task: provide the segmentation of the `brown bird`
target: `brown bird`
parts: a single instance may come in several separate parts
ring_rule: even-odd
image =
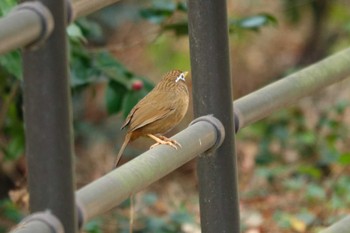
[[[157,84],[153,90],[136,104],[130,112],[121,128],[122,129],[128,126],[128,130],[123,143],[116,159],[115,166],[117,166],[121,156],[127,144],[132,141],[141,136],[148,136],[157,142],[150,147],[152,148],[158,145],[168,145],[176,149],[181,146],[179,143],[164,136],[158,134],[163,134],[169,131],[181,121],[187,112],[189,101],[189,93],[185,82],[185,78],[188,72],[183,72],[179,70],[172,70],[164,75],[161,81]]]

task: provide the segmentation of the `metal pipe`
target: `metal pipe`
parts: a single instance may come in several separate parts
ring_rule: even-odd
[[[53,27],[53,19],[51,15],[47,9],[39,2],[30,2],[21,4],[17,7],[5,17],[0,19],[0,54],[3,54],[17,48],[21,46],[32,44],[33,46],[33,42],[41,42],[47,38],[52,31]]]
[[[34,233],[32,232],[39,233],[64,233],[63,225],[61,223],[50,211],[46,211],[44,212],[40,212],[30,215],[21,221],[21,223],[14,228],[10,233]]]
[[[320,231],[319,233],[345,233],[350,232],[350,215],[348,215],[335,223],[329,227],[325,229]]]
[[[152,183],[163,177],[197,156],[197,155],[206,151],[214,146],[219,146],[225,134],[223,126],[213,117],[209,116],[205,120],[201,119],[171,138],[177,141],[183,146],[178,151],[168,146],[158,146],[140,155],[134,159],[84,187],[77,192],[76,196],[78,204],[82,213],[84,222],[105,212],[115,207],[131,195],[143,189]]]
[[[44,222],[39,220],[35,220],[35,221],[26,222],[26,223],[18,225],[16,228],[9,232],[12,233],[34,233],[32,232],[39,233],[56,233],[54,232],[53,232],[51,227]]]
[[[286,107],[294,103],[300,99],[334,83],[338,82],[350,76],[350,48],[349,48],[328,57],[310,66],[284,78],[249,94],[233,102],[234,107],[234,111],[239,123],[239,129],[249,125],[265,117],[278,110]]]
[[[26,153],[28,165],[29,188],[30,194],[30,208],[32,212],[37,212],[49,209],[62,223],[66,233],[72,233],[77,232],[77,227],[74,192],[73,158],[72,147],[72,125],[70,100],[70,91],[68,77],[67,52],[66,23],[66,8],[65,1],[47,0],[40,1],[51,11],[55,22],[55,27],[52,33],[45,43],[37,50],[23,52],[24,82],[24,111],[26,146]]]
[[[223,232],[239,233],[239,214],[237,185],[237,174],[234,129],[230,66],[228,35],[226,0],[189,0],[189,33],[192,74],[194,111],[195,117],[208,114],[212,114],[220,120],[224,125],[226,134],[225,139],[221,147],[214,151],[204,154],[197,159],[197,167],[199,183],[200,207],[201,225],[203,233]]]
[[[25,47],[32,44],[35,42],[45,40],[52,30],[53,21],[49,15],[42,14],[42,11],[38,8],[25,7],[23,8],[14,10],[4,17],[0,18],[0,55],[21,47]],[[67,11],[73,11],[67,16],[66,20],[70,22],[79,17],[84,16],[119,1],[120,0],[82,0],[78,1],[73,1],[71,6],[66,2]],[[32,5],[36,5],[41,4],[38,2],[31,2]],[[18,5],[22,6],[23,4]]]
[[[41,30],[39,17],[33,12],[27,11],[18,11],[18,12],[10,14],[6,17],[0,19],[0,54],[3,54],[12,50],[18,48],[18,45],[23,45],[28,44],[32,41],[39,35]]]

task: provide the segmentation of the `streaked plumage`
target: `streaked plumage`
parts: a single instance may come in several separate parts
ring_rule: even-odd
[[[154,145],[162,144],[166,144],[176,148],[181,145],[174,141],[162,136],[154,136],[157,134],[163,134],[169,131],[179,123],[186,114],[189,102],[189,93],[185,82],[185,78],[188,72],[182,72],[178,70],[173,70],[163,75],[162,79],[151,92],[138,102],[130,112],[121,128],[129,127],[121,148],[116,159],[115,165],[116,167],[127,144],[132,141],[141,136],[148,136],[158,142]]]

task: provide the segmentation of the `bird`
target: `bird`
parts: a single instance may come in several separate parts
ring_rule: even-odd
[[[163,76],[159,83],[143,98],[132,108],[120,129],[128,128],[124,141],[117,155],[115,162],[115,166],[116,168],[124,150],[128,143],[142,136],[146,136],[156,141],[150,148],[151,149],[158,145],[168,145],[176,149],[181,148],[181,144],[162,135],[166,133],[176,126],[183,118],[187,111],[189,103],[189,93],[186,82],[187,71],[171,70],[163,75]]]

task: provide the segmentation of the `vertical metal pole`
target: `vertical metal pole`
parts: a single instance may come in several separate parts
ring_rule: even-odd
[[[230,70],[229,46],[228,37],[227,14],[226,4],[225,0],[189,0],[189,30],[193,88],[193,96],[195,117],[212,114],[222,122],[225,128],[226,136],[222,145],[219,149],[212,153],[203,155],[198,158],[197,165],[199,184],[201,225],[203,233],[213,233],[220,232],[239,233],[239,213],[237,183],[237,175],[235,151],[235,146],[234,127]]]
[[[53,16],[55,24],[53,32],[44,45],[35,51],[26,51],[23,53],[24,69],[24,109],[26,140],[26,153],[28,165],[28,169],[31,212],[43,211],[49,209],[60,220],[64,227],[65,233],[72,233],[77,232],[76,216],[74,194],[74,188],[71,115],[70,102],[70,93],[68,77],[66,25],[67,21],[66,12],[66,1],[62,0],[40,0],[51,12]]]

